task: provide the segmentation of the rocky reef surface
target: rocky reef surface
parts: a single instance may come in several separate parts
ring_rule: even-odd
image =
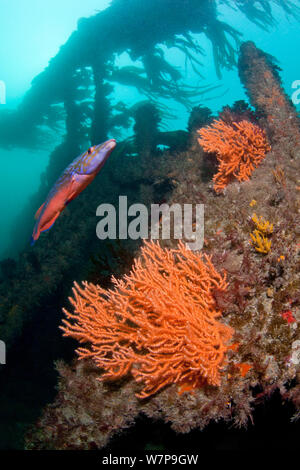
[[[216,307],[222,311],[222,321],[234,330],[234,347],[228,350],[220,386],[207,385],[180,393],[176,384],[169,385],[148,398],[136,398],[142,387],[129,376],[115,382],[99,381],[100,371],[92,360],[74,360],[70,365],[60,360],[56,365],[59,376],[57,394],[53,403],[47,405],[37,422],[27,433],[26,449],[99,449],[106,445],[115,434],[132,425],[141,414],[153,419],[166,421],[177,433],[187,433],[196,428],[204,429],[210,422],[223,420],[238,427],[247,425],[251,421],[254,408],[276,392],[283,401],[290,401],[294,408],[293,421],[298,417],[300,401],[300,336],[299,332],[300,312],[300,133],[299,120],[291,101],[282,88],[279,72],[272,57],[259,50],[252,42],[242,43],[239,59],[239,74],[254,111],[246,103],[238,102],[231,108],[227,106],[215,117],[229,124],[245,120],[254,123],[264,130],[271,148],[247,181],[232,180],[219,194],[214,189],[212,179],[217,170],[217,155],[205,152],[199,144],[197,130],[212,123],[211,113],[203,107],[194,108],[190,121],[190,132],[185,150],[174,150],[152,153],[150,145],[142,158],[128,164],[125,158],[117,164],[120,171],[115,172],[117,155],[111,159],[104,184],[108,194],[112,196],[112,182],[118,181],[118,190],[128,189],[133,199],[146,203],[156,202],[205,204],[205,231],[204,252],[210,255],[217,269],[226,272],[228,285],[226,292],[215,292]],[[88,202],[100,188],[95,185],[83,202],[86,208],[86,218],[78,223],[75,216],[76,206],[72,215],[68,215],[69,236],[59,262],[47,267],[38,267],[51,279],[43,284],[50,290],[52,279],[57,280],[61,267],[75,251],[79,265],[86,262],[85,250],[79,240],[92,238],[84,234],[94,229],[94,219],[90,211]],[[72,274],[74,279],[88,279],[105,287],[109,285],[109,275],[103,276],[103,261],[94,269],[89,268],[77,278],[74,268]],[[119,267],[114,273],[116,277],[130,270],[133,257],[139,256],[136,244],[131,251],[120,248]],[[162,247],[169,249],[177,246],[177,240],[161,240]],[[58,240],[62,237],[62,228],[57,226],[53,237]],[[32,271],[32,263],[24,260]],[[15,304],[15,311],[23,306]]]

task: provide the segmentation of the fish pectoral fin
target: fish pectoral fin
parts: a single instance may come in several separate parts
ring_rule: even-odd
[[[46,203],[43,203],[38,210],[35,215],[35,219],[37,220],[38,219],[45,204]]]
[[[91,179],[90,175],[83,175],[75,173],[72,177],[71,180],[69,190],[69,194],[65,202],[65,206],[66,206],[79,195],[82,190],[86,187],[91,180]]]
[[[65,202],[65,207],[74,199],[77,197],[78,193],[76,190],[76,187],[77,179],[75,175],[72,175],[71,181],[70,183],[69,194]]]
[[[60,213],[61,212],[57,212],[53,218],[41,228],[41,232],[47,231],[47,230],[51,229],[55,222],[58,217],[59,217]]]
[[[73,192],[68,198],[65,203],[65,206],[67,206],[72,200],[76,198],[78,194],[75,192]]]

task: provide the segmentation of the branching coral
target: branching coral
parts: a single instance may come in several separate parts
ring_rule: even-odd
[[[267,221],[261,216],[260,215],[259,219],[255,213],[252,216],[252,220],[255,224],[258,230],[263,233],[266,234],[271,234],[273,231],[273,223],[271,223],[268,221]]]
[[[232,125],[228,125],[221,120],[215,120],[210,127],[202,128],[197,131],[200,136],[198,141],[205,151],[216,153],[219,164],[218,171],[213,178],[215,191],[220,192],[225,188],[234,176],[239,181],[245,181],[249,179],[255,167],[257,167],[265,157],[266,154],[270,149],[265,133],[260,127],[245,120],[238,122],[233,122]]]
[[[273,224],[266,220],[261,216],[258,218],[255,212],[252,216],[252,220],[257,228],[250,234],[251,239],[250,243],[254,246],[255,250],[261,253],[266,254],[270,251],[271,247],[271,241],[267,237],[273,233]]]
[[[250,243],[254,245],[255,250],[259,252],[260,253],[266,254],[270,251],[271,247],[271,240],[270,240],[262,233],[259,230],[255,229],[250,235],[251,238]]]
[[[131,372],[137,382],[141,382],[145,385],[139,397],[143,398],[151,395],[167,385],[176,383],[187,390],[201,386],[205,381],[211,385],[220,385],[220,370],[224,363],[224,355],[228,348],[227,343],[232,337],[233,329],[217,320],[221,313],[216,307],[213,293],[213,289],[226,290],[226,275],[219,274],[214,267],[209,256],[198,254],[190,250],[181,242],[176,249],[164,249],[154,242],[147,242],[143,247],[141,257],[136,260],[131,273],[122,280],[114,279],[115,289],[105,290],[96,285],[85,283],[82,289],[76,282],[73,289],[74,299],[69,298],[75,309],[75,315],[64,310],[68,320],[63,320],[63,334],[77,339],[82,343],[89,343],[90,347],[77,349],[80,358],[92,357],[99,368],[105,371],[100,380],[117,379]]]

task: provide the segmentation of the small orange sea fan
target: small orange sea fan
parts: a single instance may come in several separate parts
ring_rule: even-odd
[[[138,396],[142,398],[149,396],[167,385],[176,383],[187,391],[200,386],[205,382],[212,385],[220,385],[220,371],[224,363],[224,356],[228,348],[227,344],[233,334],[233,329],[217,320],[222,314],[216,307],[213,293],[213,289],[226,290],[226,275],[219,274],[214,267],[209,256],[190,251],[181,241],[176,249],[164,249],[158,243],[146,242],[142,248],[140,258],[136,259],[132,271],[121,280],[112,279],[116,287],[107,291],[98,286],[85,282],[83,288],[76,284],[73,290],[74,298],[69,298],[75,309],[74,315],[64,310],[68,320],[63,320],[64,336],[70,336],[82,343],[88,343],[88,347],[78,349],[79,358],[91,357],[104,372],[99,380],[111,379],[115,380],[131,372],[136,381],[144,383],[144,388]]]
[[[254,168],[258,166],[271,148],[267,141],[265,131],[258,126],[248,121],[244,120],[237,122],[233,122],[231,126],[220,120],[216,120],[208,127],[202,128],[197,131],[200,136],[198,139],[199,144],[203,147],[204,151],[216,153],[219,164],[218,171],[213,178],[215,191],[220,192],[227,186],[233,176],[240,181],[249,180]]]

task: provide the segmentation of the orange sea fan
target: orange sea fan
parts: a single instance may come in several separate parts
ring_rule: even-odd
[[[267,141],[265,131],[258,126],[248,121],[244,120],[237,122],[233,122],[231,126],[220,120],[214,120],[211,126],[199,129],[198,132],[200,136],[198,140],[199,144],[203,147],[204,151],[216,153],[219,164],[218,171],[213,178],[215,191],[220,192],[225,188],[233,177],[237,178],[240,181],[248,180],[253,171],[265,157],[267,153],[271,148]]]
[[[130,372],[136,381],[144,383],[144,388],[138,396],[144,398],[156,392],[164,386],[175,383],[187,390],[201,386],[205,381],[212,385],[220,385],[220,370],[224,362],[224,355],[228,348],[227,344],[233,333],[232,328],[218,321],[221,313],[216,307],[213,295],[213,289],[226,290],[226,275],[219,274],[214,267],[209,256],[199,254],[190,250],[180,241],[177,249],[163,249],[158,243],[146,242],[142,249],[140,258],[135,261],[132,271],[121,280],[112,279],[116,287],[107,291],[98,286],[85,282],[83,288],[76,284],[73,290],[74,298],[69,298],[75,309],[74,315],[64,310],[68,320],[63,320],[64,336],[70,336],[90,346],[77,349],[80,358],[91,357],[104,372],[99,380],[117,379]]]

